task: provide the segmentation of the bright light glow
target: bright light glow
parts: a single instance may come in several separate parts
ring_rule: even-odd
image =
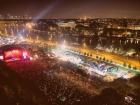
[[[27,28],[32,29],[33,24],[31,23],[27,23],[26,26]]]
[[[21,52],[18,50],[13,50],[12,53],[15,54],[19,54]]]
[[[35,60],[39,58],[39,57],[36,53],[33,58]]]
[[[63,49],[60,50],[60,48],[54,49],[53,52],[55,55],[55,56],[59,58],[60,60],[65,61],[71,62],[71,63],[76,65],[82,68],[82,70],[86,71],[87,74],[92,75],[98,75],[104,79],[102,80],[104,80],[109,82],[115,80],[113,79],[122,78],[127,79],[131,78],[137,74],[134,72],[129,72],[129,70],[116,64],[109,64],[105,62],[101,61],[98,61],[98,62],[95,60],[91,61],[87,61],[85,60],[86,58],[81,57],[81,56],[74,52],[70,50],[66,49],[65,50],[63,46]]]
[[[66,45],[64,43],[62,46],[61,44],[61,49],[65,49],[66,47]]]
[[[11,56],[12,56],[12,51],[8,51],[6,52],[5,53],[5,58],[7,58]]]
[[[27,52],[23,52],[22,56],[23,54],[23,59],[26,59],[28,55],[28,53]]]
[[[34,61],[33,57],[30,57],[31,62],[33,59]]]
[[[4,60],[7,61],[12,61],[25,59],[29,58],[29,55],[27,51],[23,51],[22,49],[16,49],[12,50],[6,51],[4,53]]]
[[[5,61],[9,61],[20,60],[21,58],[21,51],[19,50],[12,50],[4,52],[4,56],[6,57],[4,57]]]
[[[79,57],[74,56],[70,55],[66,55],[64,51],[62,50],[56,49],[58,50],[53,51],[56,56],[59,57],[60,57],[60,59],[64,61],[68,61],[73,63],[76,64],[80,64],[81,60]]]
[[[86,43],[84,41],[83,46],[86,47],[87,47]]]
[[[66,41],[64,40],[62,45],[60,45],[61,50],[62,49],[66,49]]]
[[[3,55],[0,55],[0,60],[3,60],[4,59]]]

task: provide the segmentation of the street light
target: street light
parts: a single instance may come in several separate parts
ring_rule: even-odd
[[[29,35],[33,27],[33,23],[26,23],[26,27],[29,31]],[[28,38],[28,35],[27,36]]]
[[[31,23],[27,23],[26,26],[28,29],[32,29],[33,24]]]
[[[86,43],[84,41],[83,46],[83,47],[87,47]]]
[[[61,49],[65,49],[66,47],[66,41],[64,40],[61,46]]]
[[[39,36],[36,37],[36,38],[38,42]]]

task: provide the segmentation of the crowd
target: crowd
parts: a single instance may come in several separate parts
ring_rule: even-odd
[[[34,102],[30,102],[29,101],[30,105],[36,105],[34,104],[41,105],[105,105],[103,104],[110,105],[125,105],[124,103],[122,104],[123,97],[118,94],[114,89],[107,89],[107,91],[101,91],[100,89],[98,90],[99,87],[103,87],[104,84],[104,87],[106,83],[104,83],[96,78],[91,78],[86,75],[79,70],[73,65],[68,62],[63,62],[59,60],[56,58],[50,58],[47,56],[43,56],[36,60],[30,61],[19,61],[7,63],[5,66],[8,67],[9,71],[16,73],[16,74],[22,81],[18,84],[23,84],[18,88],[23,87],[20,89],[25,91],[23,92],[26,94],[19,95],[17,100],[23,100],[21,101],[16,101],[16,105],[27,105],[26,100],[22,97],[32,97],[28,99],[33,101]],[[28,91],[25,90],[24,85],[28,88]],[[114,97],[111,101],[109,96],[110,96]],[[13,85],[17,85],[17,81],[16,83],[13,83]],[[15,95],[11,93],[7,95]],[[15,88],[15,92],[17,91]],[[27,95],[30,94],[29,96]]]

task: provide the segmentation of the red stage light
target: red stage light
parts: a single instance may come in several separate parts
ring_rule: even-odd
[[[21,60],[22,60],[25,59],[23,60],[30,58],[29,54],[26,50],[18,49],[13,49],[15,50],[5,51],[4,54],[4,60],[7,61]]]

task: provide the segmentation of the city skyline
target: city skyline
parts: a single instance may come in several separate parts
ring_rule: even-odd
[[[27,14],[30,16],[32,16],[34,18],[78,18],[86,16],[92,18],[119,18],[123,17],[134,18],[140,18],[140,6],[139,8],[140,1],[136,0],[123,0],[125,1],[117,0],[81,0],[83,1],[78,0],[74,1],[75,0],[40,0],[42,1],[36,0],[29,0],[31,1],[23,0],[10,0],[12,1],[4,0],[6,1],[2,0],[0,2],[0,8],[1,6],[0,13],[1,14],[2,14],[20,15],[21,16]]]

